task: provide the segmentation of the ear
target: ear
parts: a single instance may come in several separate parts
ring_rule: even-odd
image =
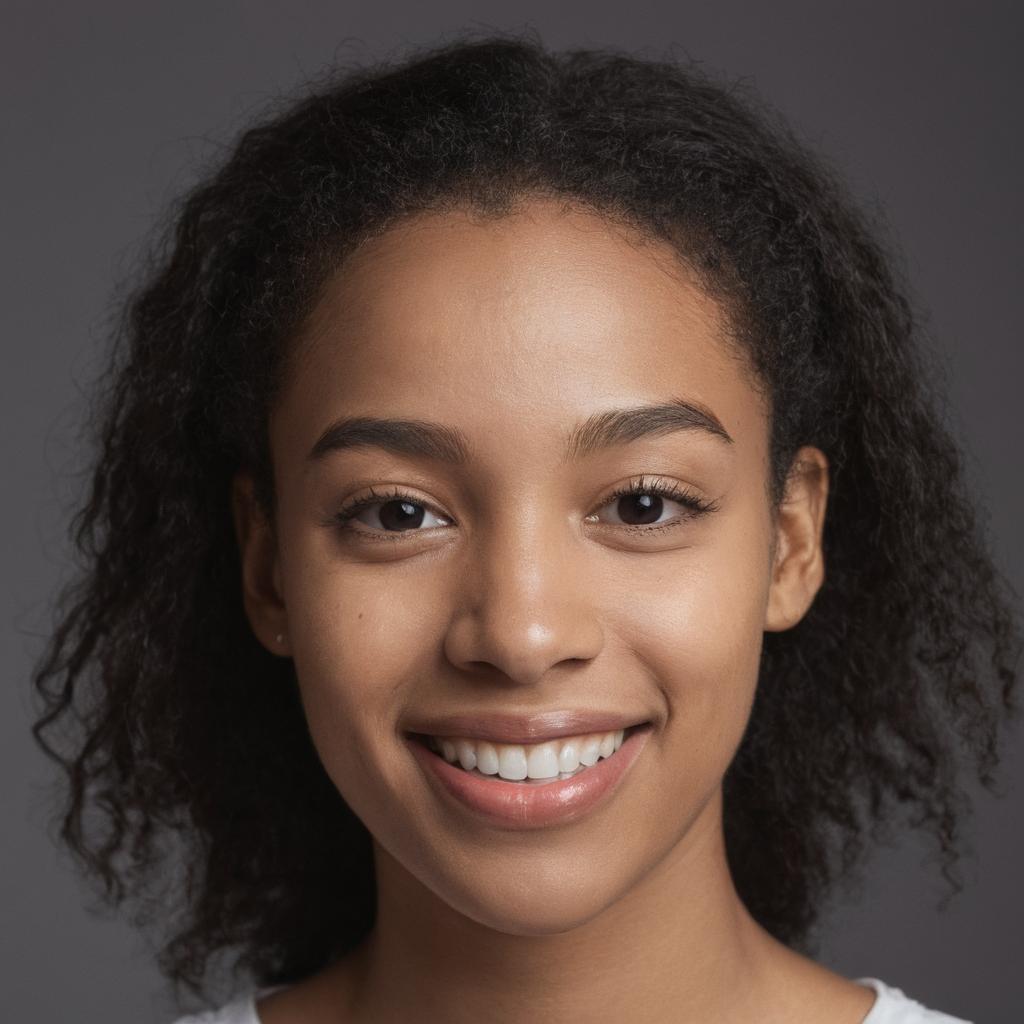
[[[822,540],[828,492],[828,461],[824,453],[815,447],[805,446],[797,452],[790,467],[785,493],[776,517],[771,578],[766,609],[764,630],[781,631],[792,627],[803,618],[824,580],[825,572]]]
[[[242,573],[241,582],[245,612],[256,637],[271,653],[282,655],[290,654],[286,612],[283,596],[276,538],[270,524],[255,499],[251,474],[239,470],[232,479],[232,508],[236,538],[238,543]]]

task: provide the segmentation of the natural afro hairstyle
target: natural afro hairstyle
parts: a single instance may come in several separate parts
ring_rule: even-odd
[[[184,198],[125,308],[95,400],[92,484],[71,525],[81,569],[61,594],[55,630],[33,673],[41,705],[34,736],[67,773],[60,834],[114,907],[130,898],[139,924],[156,919],[169,931],[159,961],[168,978],[203,992],[212,956],[228,952],[262,985],[296,981],[357,944],[374,922],[374,879],[369,835],[325,775],[308,734],[290,660],[274,657],[256,641],[243,610],[229,483],[240,467],[254,472],[264,512],[273,519],[274,488],[266,421],[288,367],[289,343],[331,271],[362,241],[411,215],[460,207],[498,218],[529,197],[557,197],[667,241],[724,307],[770,404],[770,500],[777,509],[794,452],[805,443],[823,449],[832,468],[824,540],[827,578],[805,618],[790,631],[765,634],[759,685],[748,729],[724,782],[727,855],[738,892],[755,919],[782,942],[807,949],[826,898],[861,862],[867,838],[879,838],[899,817],[934,836],[952,890],[968,804],[961,762],[992,789],[1002,724],[1014,712],[1020,642],[1015,595],[992,562],[918,337],[919,329],[885,248],[827,169],[758,100],[674,58],[643,58],[605,49],[550,52],[529,33],[458,39],[391,63],[337,70],[242,135],[227,160]]]

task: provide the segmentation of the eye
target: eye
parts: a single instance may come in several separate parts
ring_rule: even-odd
[[[636,532],[651,533],[678,526],[703,514],[717,510],[717,504],[703,499],[674,482],[640,476],[608,497],[601,509],[612,508],[620,521],[608,524]],[[425,531],[419,528],[447,527],[453,523],[450,518],[434,511],[425,502],[398,488],[381,494],[371,489],[370,493],[351,502],[333,516],[332,521],[361,538],[376,541],[397,541],[405,534]],[[663,521],[662,517],[672,504],[682,505],[684,511]],[[585,518],[591,522],[600,521],[596,513]]]
[[[426,523],[427,527],[451,525],[451,519],[430,511],[429,506],[414,496],[398,489],[379,495],[371,489],[370,493],[348,504],[332,517],[344,528],[360,535],[385,540],[398,539],[397,534],[413,532],[423,532],[418,529]],[[360,529],[352,525],[356,520],[370,529]]]
[[[651,532],[677,526],[682,523],[717,509],[716,503],[705,500],[674,482],[655,478],[651,479],[641,476],[615,491],[608,499],[602,508],[612,508],[620,521],[611,525],[620,525],[641,532]],[[666,504],[666,498],[669,505],[676,504],[683,506],[684,512],[663,520],[662,516],[670,510]],[[591,521],[597,519],[596,515],[586,517]]]

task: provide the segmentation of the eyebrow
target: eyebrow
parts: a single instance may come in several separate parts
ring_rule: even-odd
[[[605,410],[589,417],[569,431],[564,448],[563,461],[577,461],[601,450],[647,437],[662,436],[681,431],[702,431],[729,445],[735,443],[722,424],[709,409],[681,398],[658,404]],[[309,453],[309,459],[315,461],[332,452],[356,448],[377,447],[399,455],[418,457],[453,465],[465,465],[472,460],[472,448],[464,434],[455,428],[435,422],[412,419],[390,419],[367,416],[342,417],[327,427],[320,436]]]

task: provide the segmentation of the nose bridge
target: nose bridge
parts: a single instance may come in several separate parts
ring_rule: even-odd
[[[604,639],[596,613],[580,583],[581,567],[574,563],[579,543],[566,519],[554,517],[535,503],[505,505],[477,530],[460,585],[459,611],[446,638],[447,658],[459,667],[478,671],[489,664],[514,683],[531,684],[541,678],[551,667],[565,660],[594,658]]]

